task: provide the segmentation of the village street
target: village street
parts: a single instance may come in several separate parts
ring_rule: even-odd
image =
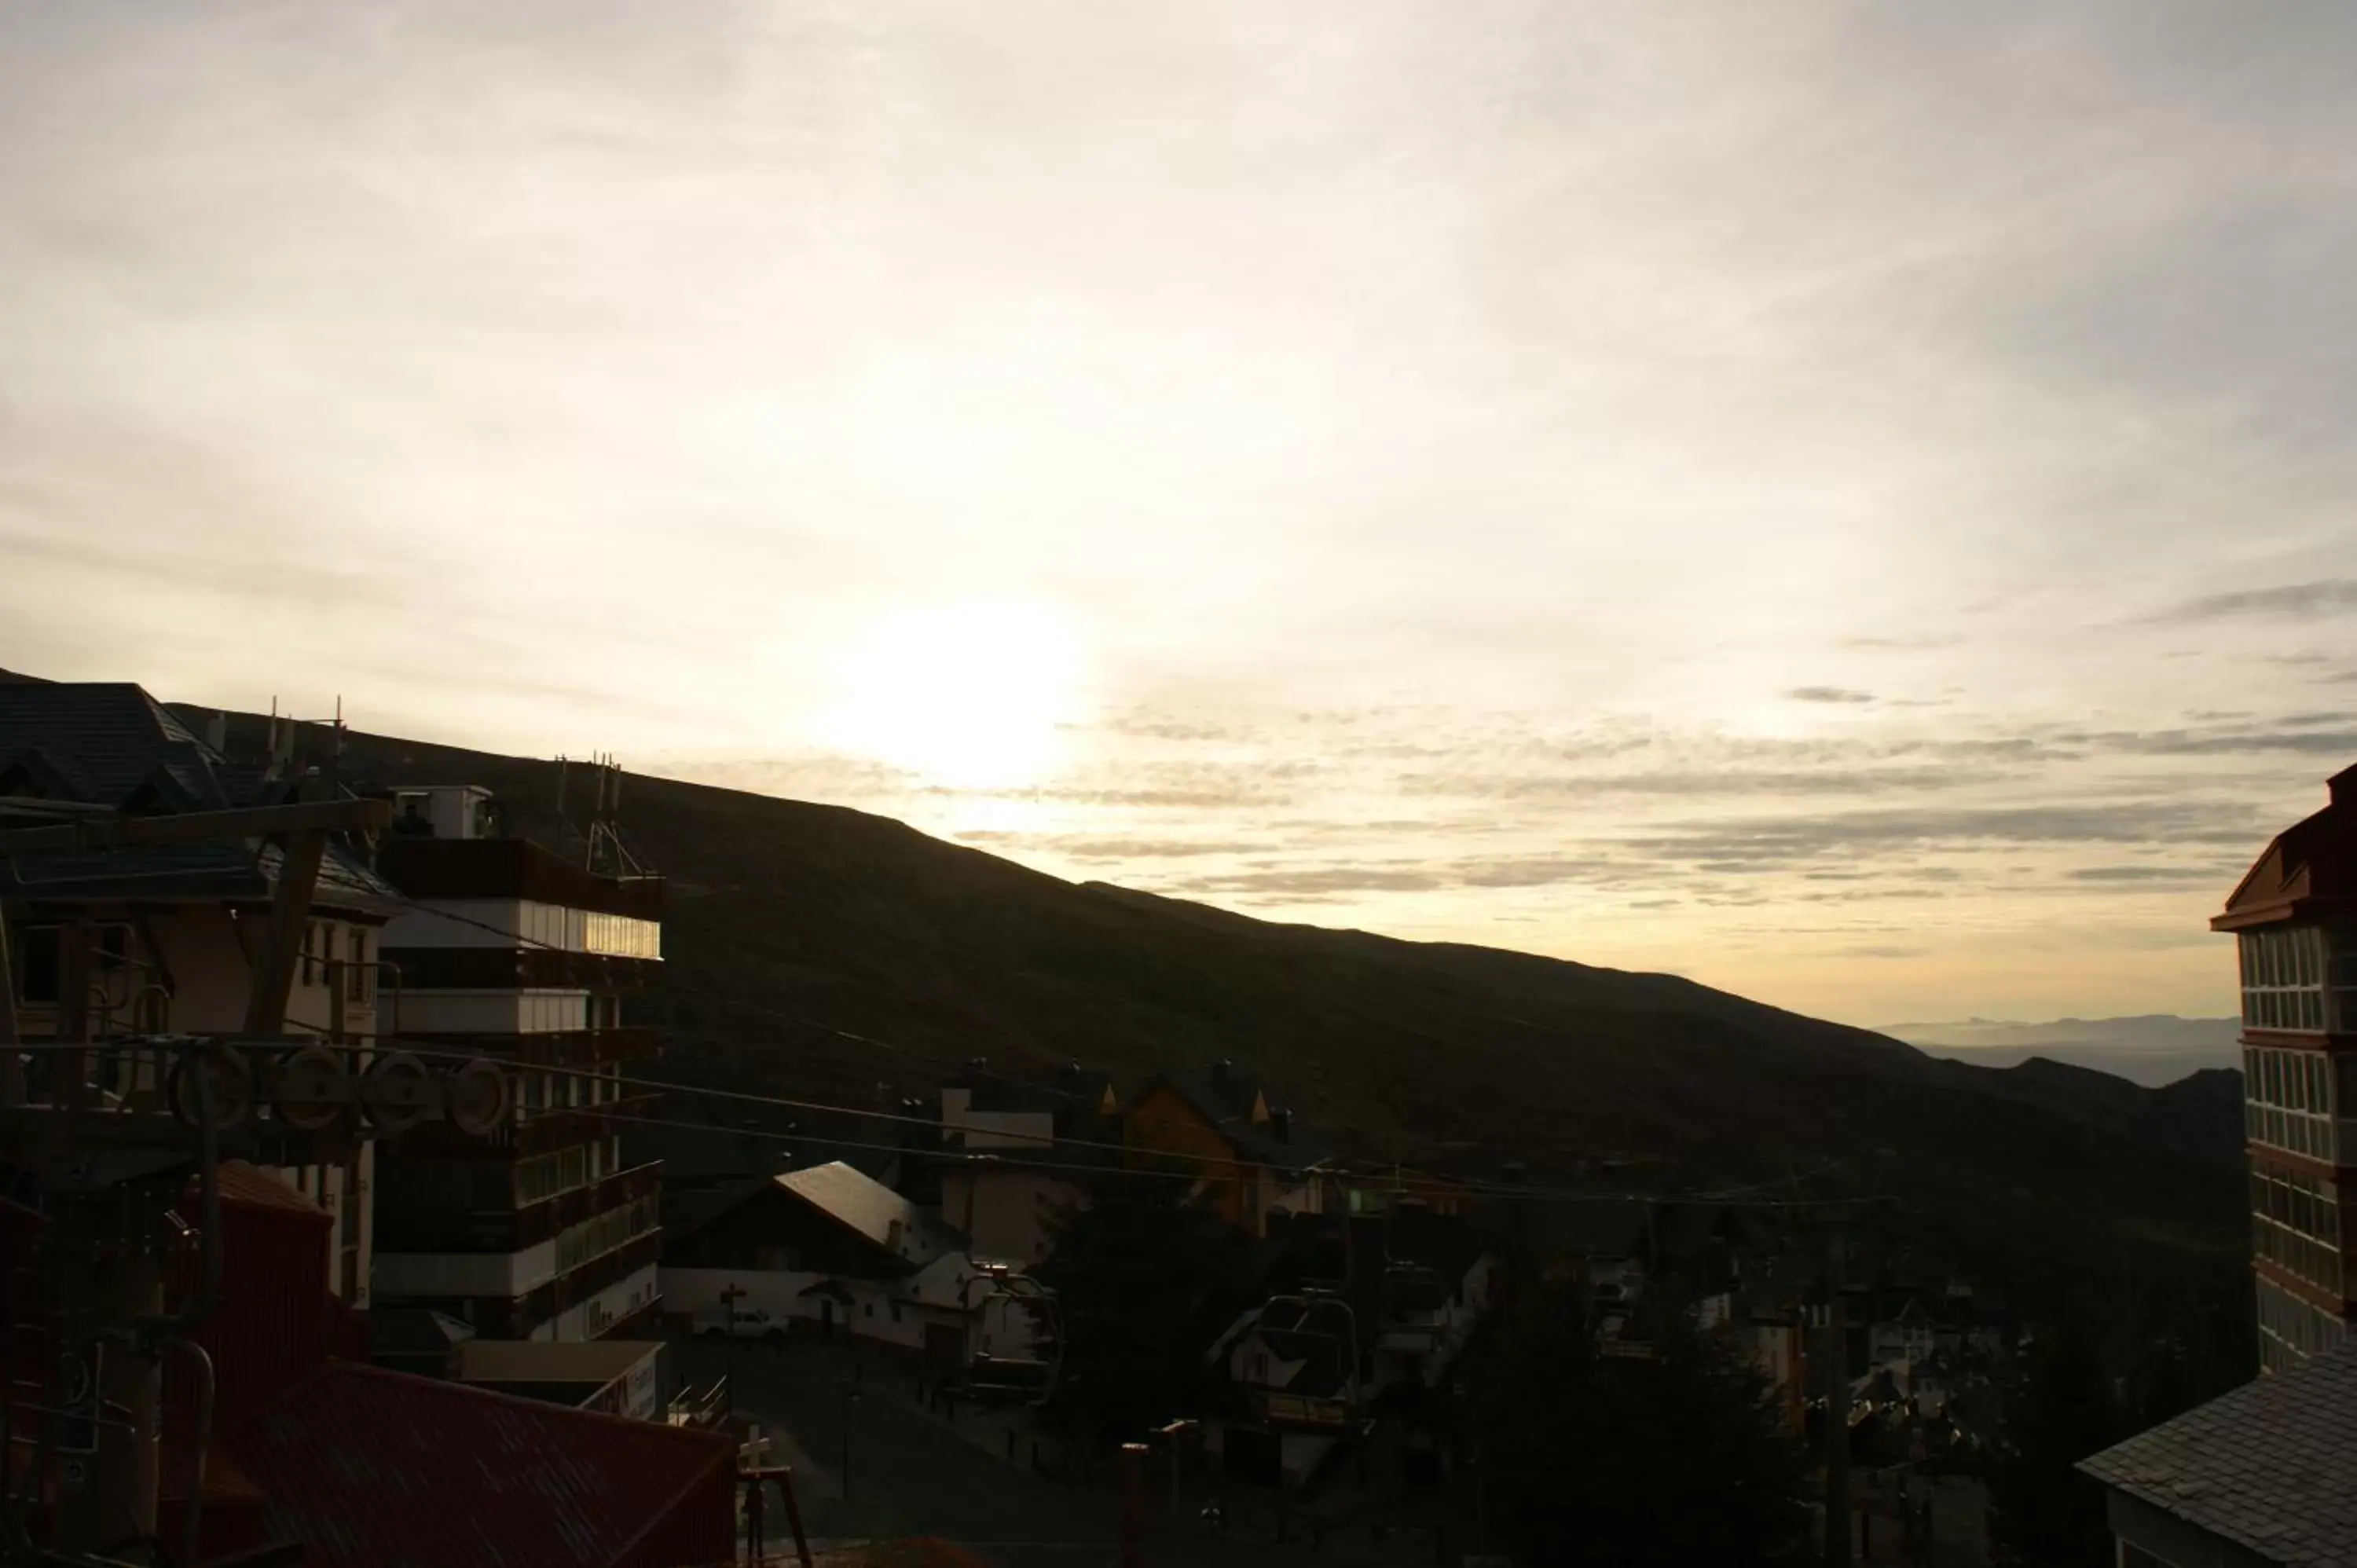
[[[797,1494],[813,1542],[930,1535],[951,1541],[1001,1568],[1097,1568],[1118,1562],[1119,1500],[1109,1478],[1072,1484],[1035,1473],[1030,1436],[1018,1436],[1015,1463],[1006,1457],[1006,1418],[968,1411],[952,1422],[920,1406],[913,1375],[894,1362],[805,1341],[773,1344],[748,1341],[734,1355],[737,1412],[774,1444],[766,1462],[793,1466]],[[1146,1551],[1148,1568],[1288,1568],[1297,1564],[1423,1565],[1445,1560],[1428,1529],[1377,1529],[1363,1516],[1346,1526],[1296,1511],[1280,1527],[1275,1498],[1265,1492],[1194,1473],[1182,1487],[1179,1540],[1172,1552],[1168,1471],[1150,1468],[1145,1489]],[[722,1346],[696,1341],[675,1347],[677,1375],[700,1385],[723,1372],[730,1358]],[[1200,1521],[1200,1509],[1216,1500],[1226,1525],[1215,1541]],[[788,1548],[788,1531],[773,1508],[768,1528],[773,1553]],[[845,1412],[849,1413],[849,1497],[842,1487]],[[1052,1467],[1056,1450],[1042,1446]]]

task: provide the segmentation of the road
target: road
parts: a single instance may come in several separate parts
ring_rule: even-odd
[[[1092,1568],[1118,1562],[1119,1501],[1106,1492],[1048,1480],[985,1451],[916,1405],[913,1383],[907,1376],[872,1366],[855,1382],[848,1359],[831,1348],[798,1346],[777,1350],[748,1345],[736,1355],[737,1409],[768,1434],[785,1433],[804,1457],[797,1466],[797,1490],[810,1534],[816,1539],[858,1540],[928,1535],[952,1541],[1003,1568]],[[681,1376],[700,1384],[720,1370],[725,1352],[699,1343],[676,1351]],[[845,1418],[849,1416],[848,1490],[844,1487]]]

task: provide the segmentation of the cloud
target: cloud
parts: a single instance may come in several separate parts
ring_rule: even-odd
[[[1880,944],[1864,944],[1835,949],[1832,956],[1884,960],[1902,960],[1926,956],[1933,950],[1919,947]]]
[[[1313,896],[1371,892],[1431,891],[1444,886],[1443,878],[1431,871],[1372,866],[1331,865],[1318,867],[1278,868],[1189,879],[1169,885],[1177,891],[1200,895]]]
[[[2266,835],[2249,809],[2188,802],[2146,800],[2087,805],[1899,809],[1828,815],[1736,818],[1671,824],[1664,832],[1634,839],[1631,846],[1665,859],[1690,862],[1701,869],[1747,870],[1792,865],[1825,854],[1933,847],[2087,843],[2164,843],[2222,846],[2263,844]]]
[[[1870,703],[1876,700],[1874,694],[1863,691],[1824,685],[1810,685],[1788,689],[1782,694],[1789,700],[1813,703],[1858,704]]]
[[[1847,649],[1877,650],[1913,650],[1941,649],[1957,646],[1963,640],[1955,635],[1943,636],[1901,637],[1849,637],[1840,639],[1838,646]]]
[[[2069,878],[2078,882],[2113,884],[2141,883],[2184,885],[2209,884],[2220,880],[2219,873],[2197,867],[2122,865],[2075,868],[2065,873]]]
[[[2222,593],[2189,599],[2146,618],[2155,622],[2186,622],[2233,618],[2313,619],[2357,609],[2357,579],[2335,578],[2284,585],[2269,588]]]

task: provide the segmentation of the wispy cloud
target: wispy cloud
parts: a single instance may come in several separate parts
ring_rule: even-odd
[[[2283,585],[2268,588],[2207,595],[2185,600],[2149,618],[2158,622],[2185,622],[2233,618],[2249,618],[2296,620],[2314,619],[2357,610],[2357,580],[2336,578]]]
[[[1787,689],[1783,694],[1789,700],[1804,703],[1843,704],[1866,704],[1876,701],[1873,693],[1859,690],[1824,685],[1808,685]]]

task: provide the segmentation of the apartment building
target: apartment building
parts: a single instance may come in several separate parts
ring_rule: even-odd
[[[405,1133],[381,1154],[375,1294],[382,1302],[443,1311],[490,1338],[576,1340],[625,1337],[653,1319],[659,1300],[661,1161],[625,1163],[622,1132],[654,1103],[624,1082],[633,1066],[657,1054],[657,1034],[629,1013],[662,962],[662,879],[601,868],[500,830],[496,801],[480,787],[457,785],[395,789],[393,832],[379,854],[378,869],[407,902],[382,934],[383,953],[398,973],[400,1036],[418,1047],[480,1055],[509,1064],[511,1103],[505,1126],[490,1140],[468,1139],[434,1124]]]
[[[2357,1187],[2357,767],[2332,777],[2326,808],[2277,835],[2212,921],[2212,929],[2234,933],[2238,945],[2255,1301],[2263,1370],[2280,1371],[2345,1341],[2357,1316],[2357,1276],[2347,1253]]]

